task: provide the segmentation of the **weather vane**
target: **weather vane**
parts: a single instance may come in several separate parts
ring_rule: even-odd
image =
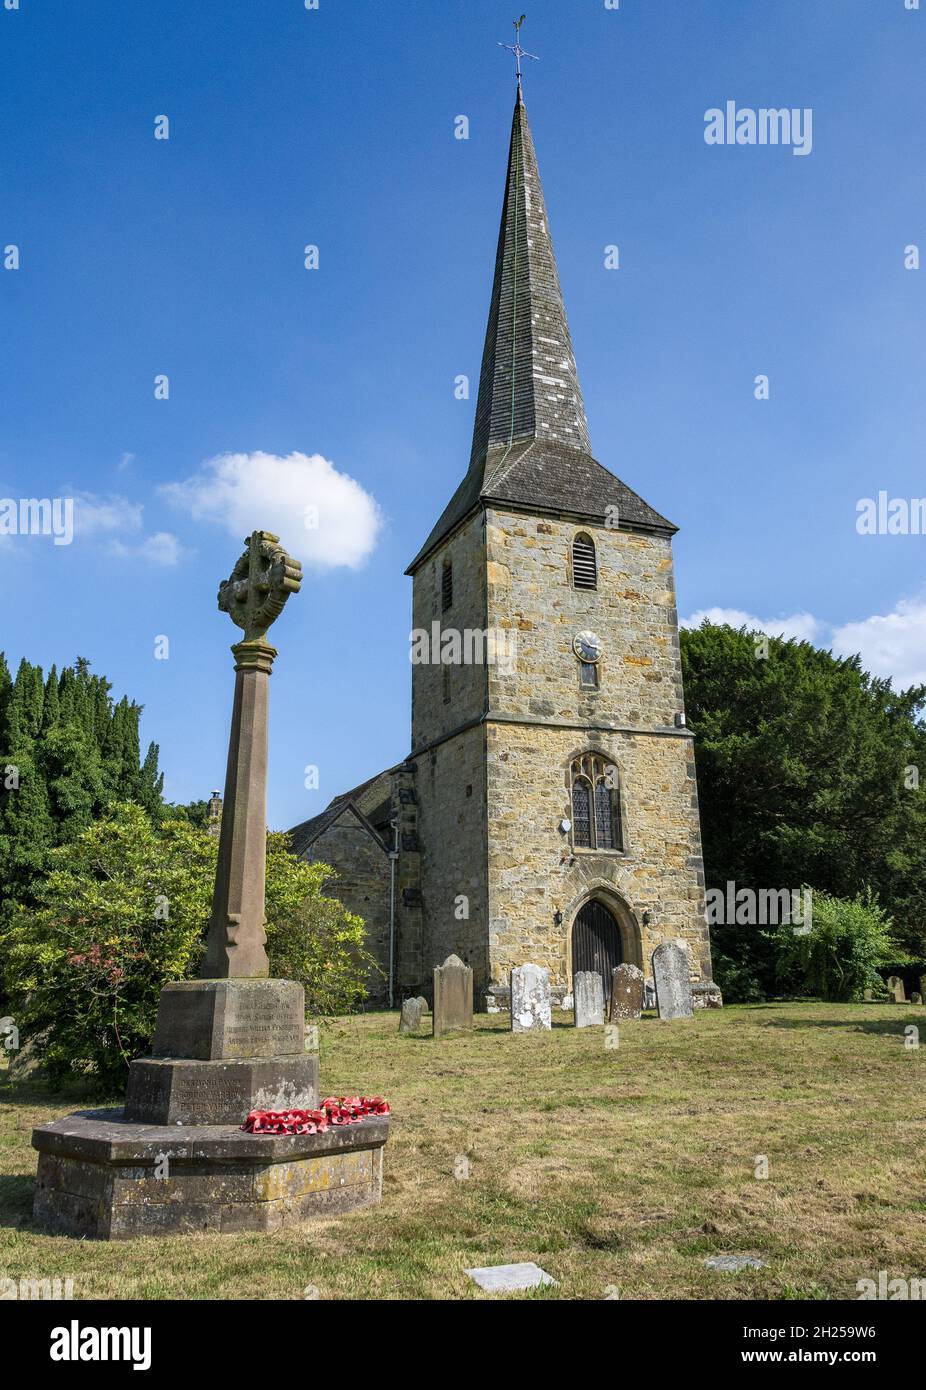
[[[523,13],[518,21],[513,21],[516,32],[516,41],[514,45],[507,45],[500,42],[497,44],[516,56],[517,76],[518,85],[520,89],[522,79],[521,62],[522,57],[537,61],[539,56],[528,52],[520,46],[520,31],[526,17]]]

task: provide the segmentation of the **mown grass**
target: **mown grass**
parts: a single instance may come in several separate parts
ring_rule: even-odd
[[[926,1275],[926,1011],[914,1006],[798,1003],[730,1008],[671,1024],[650,1018],[621,1025],[619,1049],[605,1049],[602,1029],[576,1030],[563,1015],[547,1035],[513,1036],[504,1016],[478,1017],[474,1033],[439,1040],[399,1036],[395,1013],[340,1020],[323,1033],[322,1074],[325,1091],[385,1093],[394,1109],[382,1206],[297,1227],[275,1237],[202,1235],[107,1244],[44,1236],[30,1222],[36,1155],[29,1145],[32,1126],[86,1105],[77,1094],[51,1096],[41,1083],[0,1086],[0,1277],[71,1277],[76,1298],[277,1299],[415,1299],[484,1297],[463,1273],[466,1267],[535,1259],[559,1284],[539,1296],[558,1298],[854,1298],[861,1277]],[[768,1262],[764,1268],[725,1275],[705,1269],[704,1257],[721,1253],[756,1254]],[[921,1030],[923,1048],[905,1047],[905,1028],[912,1023]],[[768,1158],[768,1179],[755,1177],[758,1156]],[[469,1159],[469,1178],[455,1177],[461,1155]]]

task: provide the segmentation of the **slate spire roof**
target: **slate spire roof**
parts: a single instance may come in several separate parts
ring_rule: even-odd
[[[587,423],[532,136],[519,84],[514,111],[504,197],[468,472],[407,572],[411,574],[436,545],[483,502],[563,514],[603,524],[610,508],[616,507],[619,525],[670,533],[677,529],[592,457]]]
[[[508,166],[492,293],[478,393],[471,462],[478,465],[493,444],[509,445],[515,439],[541,437],[590,453],[586,417],[565,310],[532,136],[519,86],[513,117]]]

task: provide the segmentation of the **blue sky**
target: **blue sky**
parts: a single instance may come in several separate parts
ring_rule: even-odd
[[[306,581],[275,629],[269,822],[284,828],[408,751],[410,582],[402,573],[464,472],[475,402],[454,400],[454,377],[478,377],[515,85],[506,43],[515,9],[496,0],[333,0],[250,3],[21,0],[17,12],[0,7],[0,72],[6,117],[1,153],[0,247],[19,246],[20,269],[0,271],[0,497],[77,495],[81,526],[72,546],[33,536],[0,537],[4,645],[9,661],[69,662],[79,653],[145,708],[143,735],[158,740],[171,799],[202,797],[224,781],[234,631],[214,600],[241,547],[240,517],[261,506],[285,524],[308,477],[343,525],[306,554]],[[528,64],[525,86],[596,456],[680,526],[675,558],[681,614],[726,610],[862,652],[871,668],[905,682],[926,674],[925,536],[857,534],[857,501],[924,494],[926,270],[904,270],[904,246],[926,247],[926,124],[921,117],[926,15],[895,0],[778,0],[774,5],[682,0],[533,0],[522,40],[542,61]],[[725,104],[813,108],[813,150],[705,144],[703,114]],[[204,469],[210,458],[261,453],[268,460]],[[296,464],[292,490],[280,459],[296,454],[331,462]],[[604,269],[606,245],[620,245],[621,270]],[[319,270],[304,269],[303,247],[319,246]],[[154,377],[169,375],[170,399],[155,400]],[[171,139],[154,140],[155,117],[167,114]],[[320,790],[304,789],[306,765],[319,766]],[[754,399],[757,374],[769,375],[770,399]],[[453,138],[457,115],[469,116],[470,139]],[[157,636],[170,637],[169,660],[154,659]]]

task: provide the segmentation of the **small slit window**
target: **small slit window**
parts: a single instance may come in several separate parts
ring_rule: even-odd
[[[572,550],[573,586],[577,589],[595,590],[597,586],[597,561],[594,541],[587,533],[579,533],[574,538]]]
[[[453,575],[452,564],[448,562],[443,565],[441,581],[441,608],[442,612],[446,612],[452,607],[453,599]]]
[[[595,663],[587,662],[580,662],[580,684],[583,689],[597,689],[599,684],[598,675],[598,668]]]

